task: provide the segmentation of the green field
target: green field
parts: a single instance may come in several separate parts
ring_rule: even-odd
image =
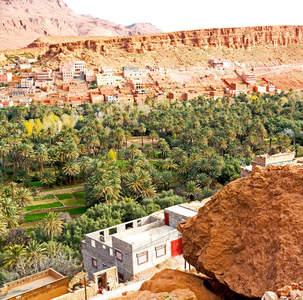
[[[32,187],[43,187],[43,185],[41,181],[37,181],[35,182],[30,182],[29,186]]]
[[[45,213],[29,214],[25,215],[24,221],[25,223],[37,221],[43,220],[47,214],[46,211]],[[63,209],[59,211],[57,211],[58,213],[61,212],[67,212],[71,215],[73,215],[82,214],[86,212],[87,208],[85,207],[77,207],[79,208],[67,209]]]
[[[34,201],[38,201],[49,200],[55,199],[55,196],[52,194],[48,194],[50,195],[41,196],[43,197],[38,197],[34,198]]]
[[[73,199],[73,195],[68,193],[66,194],[57,194],[56,196],[59,200],[63,201],[61,200],[72,199]]]
[[[27,212],[28,211],[32,211],[44,209],[60,207],[63,207],[63,204],[59,202],[52,202],[54,203],[50,203],[38,205],[28,206],[25,208]]]
[[[84,193],[86,192],[82,191],[79,191],[81,192],[77,192],[73,193],[74,196],[78,202],[82,204],[83,202],[84,204]]]

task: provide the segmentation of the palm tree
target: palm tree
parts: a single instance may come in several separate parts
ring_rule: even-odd
[[[118,128],[113,132],[113,136],[115,140],[116,140],[118,145],[118,149],[121,149],[122,147],[122,143],[125,137],[125,133],[123,129],[120,127]]]
[[[50,236],[52,242],[54,235],[59,234],[62,232],[63,226],[63,222],[56,212],[49,212],[43,221],[44,228],[43,230],[45,234]]]
[[[190,201],[193,201],[195,196],[201,193],[201,188],[197,185],[195,181],[189,181],[186,185],[184,189],[184,192],[185,196],[190,198]]]
[[[174,169],[176,169],[178,165],[175,163],[173,159],[169,158],[167,158],[164,162],[164,168],[171,171]]]
[[[56,182],[56,178],[55,174],[52,174],[54,173],[48,170],[46,170],[43,174],[43,176],[41,180],[42,183],[47,186],[47,188],[51,187],[49,186],[55,183]]]
[[[1,211],[0,212],[0,236],[6,233],[7,231],[7,223],[6,223],[3,215]]]
[[[49,140],[49,145],[51,149],[51,147],[52,137],[55,136],[55,129],[51,126],[49,126],[46,130],[46,135],[48,136]]]
[[[33,201],[33,197],[31,191],[25,188],[23,188],[21,186],[17,192],[15,197],[18,203],[22,208],[29,204]]]
[[[124,133],[124,136],[126,144],[126,150],[128,146],[128,143],[127,145],[128,141],[129,140],[132,138],[132,135],[130,131],[126,130]]]
[[[156,131],[152,130],[149,135],[149,137],[152,141],[153,153],[155,156],[154,147],[154,140],[159,138],[159,137]]]
[[[8,154],[10,149],[9,145],[3,140],[0,140],[0,156],[2,157],[3,167],[4,172],[6,169],[5,162],[5,158]]]
[[[62,169],[62,171],[64,175],[68,175],[70,179],[70,185],[72,181],[72,177],[74,180],[74,177],[80,173],[80,168],[79,164],[75,161],[73,160],[69,160]]]
[[[47,161],[48,157],[48,152],[46,146],[42,144],[40,144],[37,149],[35,155],[36,155],[36,159],[39,165],[40,173],[40,178],[42,178],[42,174],[44,173],[43,164]]]
[[[146,131],[146,128],[144,124],[140,124],[139,129],[138,130],[141,135],[141,139],[142,147],[144,146],[143,139],[143,135]]]
[[[86,175],[89,168],[91,164],[91,160],[93,160],[87,156],[86,156],[82,157],[82,158],[80,162],[80,170],[82,173],[83,181],[86,181]]]
[[[17,188],[17,183],[13,182],[11,182],[10,185],[11,190],[12,200],[14,203],[14,198]]]
[[[7,246],[4,248],[5,252],[5,256],[3,259],[4,266],[9,268],[10,270],[19,262],[21,258],[25,256],[25,249],[23,245],[19,245],[16,244]]]
[[[33,260],[40,257],[48,252],[46,247],[44,243],[40,244],[35,240],[31,240],[29,244],[27,246],[25,250],[26,251],[26,255],[29,260]]]
[[[200,173],[197,177],[197,181],[198,181],[200,186],[203,187],[204,187],[208,186],[211,182],[211,178],[209,176],[208,177],[206,173]]]

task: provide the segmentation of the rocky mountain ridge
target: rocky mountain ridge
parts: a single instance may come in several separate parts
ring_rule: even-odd
[[[46,36],[50,35],[57,36],[76,36],[80,35],[97,36],[123,36],[140,34],[158,33],[162,31],[148,23],[143,23],[133,24],[129,26],[119,25],[109,21],[96,18],[89,15],[79,15],[75,13],[61,0],[0,0],[0,49],[12,49],[25,47],[34,40],[42,36]]]
[[[125,50],[130,53],[142,53],[150,51],[157,51],[174,47],[182,46],[197,47],[204,49],[211,47],[219,48],[224,47],[231,49],[245,49],[247,50],[256,48],[260,46],[286,46],[296,44],[303,45],[303,26],[259,26],[257,27],[229,28],[222,28],[206,29],[187,31],[181,31],[169,33],[164,33],[144,35],[117,37],[81,37],[75,41],[57,44],[55,38],[51,43],[50,49],[62,46],[72,49],[86,48],[98,52],[106,52],[110,50]],[[39,39],[38,39],[29,46],[34,47],[43,46]]]

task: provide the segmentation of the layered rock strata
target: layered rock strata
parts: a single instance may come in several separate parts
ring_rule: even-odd
[[[130,53],[142,53],[152,51],[157,51],[174,47],[183,47],[181,46],[198,47],[204,49],[211,47],[224,47],[232,49],[252,49],[261,46],[284,46],[296,44],[303,44],[303,26],[262,26],[258,27],[230,28],[205,29],[189,31],[182,31],[170,33],[165,33],[126,37],[100,37],[84,39],[82,36],[81,40],[64,43],[55,43],[54,40],[50,46],[50,51],[55,51],[61,47],[71,51],[74,49],[89,49],[101,53],[105,53],[112,50],[125,50]],[[30,47],[45,46],[45,42],[38,39],[30,45]]]

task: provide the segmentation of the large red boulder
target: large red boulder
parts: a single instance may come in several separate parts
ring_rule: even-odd
[[[182,233],[184,246],[184,258],[198,270],[226,285],[235,292],[248,297],[261,297],[268,290],[276,290],[280,287],[293,282],[301,282],[303,277],[303,167],[291,165],[285,166],[270,166],[263,168],[256,168],[250,176],[234,181],[215,194],[209,202],[199,210],[197,215],[180,224],[178,228]]]

